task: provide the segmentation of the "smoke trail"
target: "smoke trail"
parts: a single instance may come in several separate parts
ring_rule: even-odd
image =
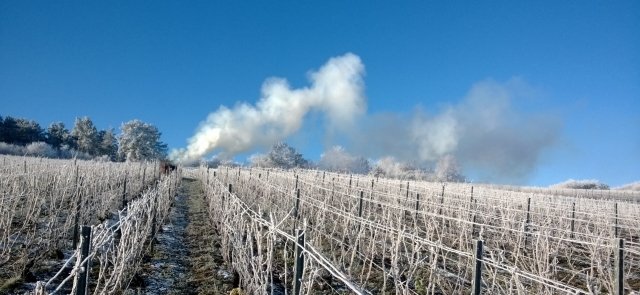
[[[317,71],[310,74],[311,86],[292,90],[285,79],[273,78],[266,80],[262,87],[262,96],[255,106],[243,103],[231,109],[222,106],[201,123],[195,135],[189,139],[187,148],[172,151],[170,158],[179,161],[192,161],[214,151],[219,152],[220,157],[228,157],[258,146],[270,145],[285,138],[300,129],[304,115],[313,110],[323,112],[331,130],[339,130],[353,125],[355,118],[366,112],[366,101],[363,94],[364,84],[362,78],[364,67],[359,57],[350,53],[332,58]]]
[[[381,158],[389,156],[416,165],[432,166],[443,158],[455,157],[465,171],[472,170],[483,180],[521,182],[535,169],[544,151],[555,145],[558,139],[562,122],[556,118],[518,110],[512,106],[512,101],[529,95],[529,87],[520,79],[512,79],[503,83],[487,80],[474,84],[459,103],[446,106],[434,114],[418,111],[412,116],[392,113],[363,115],[366,110],[363,76],[364,66],[358,56],[350,53],[330,59],[318,70],[309,74],[310,86],[293,90],[284,79],[275,78],[267,79],[262,87],[260,100],[254,105],[243,103],[233,108],[221,107],[202,122],[186,148],[172,151],[171,158],[177,161],[194,161],[214,151],[223,159],[262,146],[268,146],[285,139],[300,129],[306,114],[312,111],[321,112],[325,118],[325,129],[330,136],[339,131],[346,135],[346,142],[326,142],[330,146],[336,144],[344,145],[357,154],[371,158]]]
[[[431,166],[441,158],[451,156],[455,157],[465,170],[474,170],[482,180],[517,182],[523,181],[536,167],[543,152],[556,144],[561,128],[561,122],[557,118],[519,111],[511,105],[512,100],[528,95],[528,86],[519,79],[513,79],[504,83],[488,80],[476,83],[459,103],[446,106],[436,114],[427,114],[419,110],[412,116],[404,117],[399,114],[376,114],[368,116],[351,139],[350,148],[356,152],[372,158],[380,158],[391,155],[400,161]]]

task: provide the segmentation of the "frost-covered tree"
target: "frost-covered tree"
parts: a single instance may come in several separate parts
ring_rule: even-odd
[[[58,149],[64,144],[73,145],[73,141],[70,133],[62,122],[54,122],[48,127],[45,135],[46,139],[45,143],[47,143],[53,147]]]
[[[98,149],[98,132],[91,119],[87,116],[80,118],[76,118],[74,127],[71,133],[76,143],[76,147],[78,151],[90,154],[95,155]]]
[[[451,182],[462,182],[465,180],[464,176],[460,173],[460,169],[455,158],[450,155],[446,155],[439,160],[436,166],[435,171],[435,176],[438,181]]]
[[[556,184],[550,186],[551,188],[560,189],[594,189],[609,190],[610,186],[598,180],[592,179],[578,180],[570,179],[566,180],[566,181]]]
[[[350,154],[341,146],[335,146],[330,149],[321,155],[321,157],[318,163],[318,167],[325,170],[343,172],[359,173],[364,174],[368,173],[371,169],[369,162],[367,159],[361,156],[354,156]]]
[[[83,152],[80,152],[76,150],[70,146],[66,144],[63,144],[58,151],[60,159],[61,158],[74,158],[78,159],[89,160],[93,158],[93,156]]]
[[[102,130],[98,132],[98,154],[101,156],[107,156],[105,157],[112,161],[116,159],[118,151],[118,141],[116,137],[115,133],[113,129],[106,130]]]
[[[121,132],[118,143],[118,154],[121,159],[128,161],[140,161],[158,159],[162,159],[166,157],[167,151],[167,145],[160,141],[161,133],[155,126],[136,119],[125,123],[121,127]]]
[[[25,154],[31,156],[39,157],[54,158],[58,157],[58,151],[50,145],[44,142],[35,142],[28,144],[25,148]]]
[[[274,144],[268,154],[270,161],[275,164],[275,166],[287,169],[297,167],[304,167],[308,166],[308,161],[303,158],[302,154],[299,153],[292,147],[283,142],[278,143]]]
[[[298,167],[308,167],[309,163],[306,159],[303,158],[302,154],[298,153],[295,149],[283,142],[279,142],[274,144],[268,153],[264,155],[254,155],[249,159],[252,166],[257,167],[275,167],[284,169],[288,169]]]
[[[258,153],[258,154],[251,155],[248,159],[249,165],[252,167],[256,167],[267,168],[274,167],[273,163],[270,161],[267,154],[262,154]]]
[[[640,191],[640,181],[634,181],[636,182],[629,183],[616,188],[614,189],[621,190],[627,190],[636,191]]]
[[[15,155],[22,156],[26,154],[26,150],[24,146],[15,145],[13,144],[9,144],[4,142],[0,142],[0,154],[9,155]]]
[[[429,171],[415,166],[409,163],[400,161],[392,157],[385,157],[380,159],[375,163],[374,167],[371,172],[373,174],[376,176],[382,176],[390,178],[402,179],[419,180],[434,180],[433,173]]]

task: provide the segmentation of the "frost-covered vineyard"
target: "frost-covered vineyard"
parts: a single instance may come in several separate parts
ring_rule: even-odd
[[[307,170],[287,171],[229,168],[189,172],[205,182],[210,205],[210,217],[220,225],[228,257],[238,271],[249,294],[258,294],[276,283],[291,286],[293,278],[292,267],[295,227],[304,232],[305,269],[302,279],[302,294],[328,294],[348,292],[367,294],[469,294],[472,290],[474,269],[479,259],[474,258],[476,239],[484,241],[481,263],[482,294],[616,294],[616,256],[619,238],[624,240],[623,275],[625,294],[640,292],[640,206],[629,192],[597,195],[591,193],[588,198],[556,195],[558,191],[517,192],[496,187],[449,183],[445,184],[385,179]],[[299,190],[299,203],[296,211],[297,190]],[[572,196],[580,193],[573,191],[566,191]]]
[[[0,170],[0,277],[3,292],[11,294],[66,294],[80,290],[86,276],[89,294],[131,294],[141,273],[148,272],[144,266],[163,227],[176,206],[176,194],[183,195],[181,176],[197,181],[198,199],[204,205],[194,210],[203,217],[208,228],[205,234],[219,238],[218,251],[235,280],[234,284],[246,294],[293,294],[298,287],[301,294],[470,294],[474,288],[474,280],[479,277],[481,294],[617,294],[617,268],[621,265],[625,294],[640,293],[640,196],[630,191],[562,190],[391,179],[308,170],[247,169],[234,167],[178,169],[166,175],[162,174],[157,163],[112,163],[2,156]],[[91,242],[86,253],[81,252],[83,224],[91,228]],[[214,280],[220,268],[209,264],[203,280]],[[623,256],[618,256],[620,239],[624,241]],[[477,255],[478,240],[483,241],[481,256]],[[90,262],[88,277],[84,263]],[[299,285],[294,282],[299,273],[301,278]]]
[[[129,284],[154,229],[151,223],[154,217],[161,221],[169,208],[171,191],[175,192],[178,175],[160,176],[157,163],[119,163],[44,159],[7,156],[2,156],[0,170],[0,278],[4,292],[67,293],[76,288],[80,265],[78,260],[79,250],[73,247],[81,243],[81,225],[92,226],[92,246],[89,253],[92,263],[91,286],[94,294],[111,294],[120,290]],[[47,280],[35,282],[44,276]],[[37,279],[33,273],[40,274]]]

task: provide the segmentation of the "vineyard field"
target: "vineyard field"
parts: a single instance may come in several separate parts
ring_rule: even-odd
[[[595,294],[640,294],[640,196],[632,191],[561,190],[465,183],[442,183],[300,169],[288,170],[233,167],[161,169],[160,163],[115,163],[2,156],[0,171],[0,294],[153,294],[177,292],[187,294]]]

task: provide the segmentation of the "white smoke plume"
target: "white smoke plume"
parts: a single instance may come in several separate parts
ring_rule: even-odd
[[[364,85],[363,81],[364,67],[359,57],[350,53],[332,58],[318,70],[309,74],[310,86],[298,89],[292,89],[286,80],[278,78],[267,79],[262,87],[261,97],[255,106],[243,103],[231,109],[223,106],[209,115],[206,121],[202,122],[195,135],[189,139],[187,148],[172,151],[170,157],[174,160],[183,162],[198,159],[214,151],[222,157],[229,157],[259,146],[267,146],[284,139],[299,130],[305,115],[311,111],[319,111],[324,114],[330,130],[338,130],[352,126],[356,119],[366,111],[366,100],[364,96]]]
[[[561,122],[556,118],[518,110],[511,105],[513,100],[526,98],[531,90],[521,79],[512,79],[504,83],[488,80],[476,83],[459,103],[445,106],[436,113],[427,113],[420,111],[409,117],[386,113],[371,115],[362,123],[360,131],[353,133],[351,150],[375,159],[391,155],[401,161],[429,166],[446,157],[454,157],[461,165],[465,171],[471,168],[483,181],[522,182],[534,171],[544,151],[556,144],[561,128]]]
[[[205,155],[215,152],[219,158],[228,158],[236,154],[268,146],[286,139],[300,129],[307,114],[311,112],[321,113],[325,119],[325,129],[330,136],[341,130],[346,141],[332,142],[331,136],[325,139],[327,146],[338,144],[345,146],[356,155],[372,159],[379,159],[390,156],[399,161],[409,163],[415,166],[432,167],[447,158],[451,164],[458,162],[467,175],[471,169],[476,180],[508,182],[522,182],[534,171],[544,152],[557,143],[562,125],[558,118],[516,109],[511,102],[531,96],[529,87],[519,79],[512,79],[506,82],[487,80],[476,83],[459,103],[447,105],[434,112],[417,111],[411,116],[391,113],[366,115],[366,100],[364,94],[364,66],[358,56],[350,53],[330,59],[318,70],[309,74],[310,86],[292,90],[286,80],[279,78],[267,79],[262,87],[260,100],[254,105],[242,103],[232,108],[222,106],[202,123],[186,148],[172,151],[171,158],[182,163],[201,159]]]

